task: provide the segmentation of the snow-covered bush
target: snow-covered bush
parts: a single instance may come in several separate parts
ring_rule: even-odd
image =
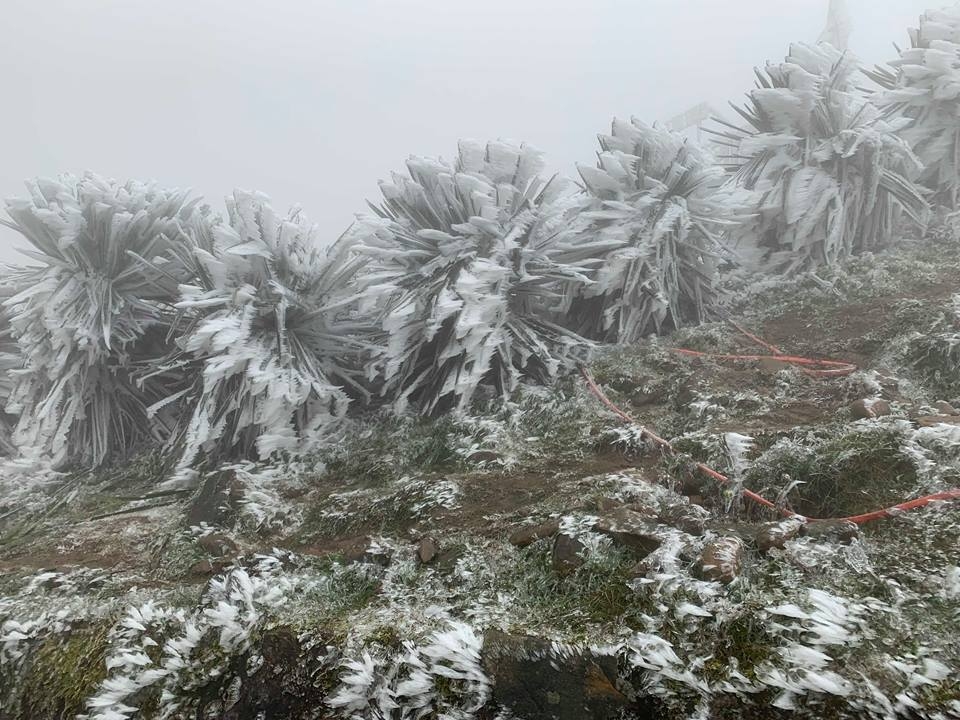
[[[159,371],[186,373],[193,381],[188,389],[164,399],[152,409],[175,403],[184,408],[174,437],[184,445],[183,463],[191,463],[201,451],[207,457],[265,457],[299,448],[302,440],[321,441],[345,414],[349,399],[342,386],[354,382],[369,338],[364,322],[345,316],[338,294],[361,263],[339,244],[324,252],[317,246],[316,229],[297,208],[283,218],[274,211],[265,195],[237,190],[227,201],[228,221],[211,225],[197,224],[191,228],[196,243],[184,261],[192,264],[195,280],[181,286],[177,347]]]
[[[168,254],[172,248],[186,243],[183,226],[203,221],[204,209],[186,193],[131,181],[123,184],[90,174],[29,182],[30,198],[7,200],[8,221],[0,221],[22,234],[34,247],[33,257],[43,265],[17,270],[8,281],[18,292],[3,302],[25,368],[16,374],[4,373],[10,385],[6,411],[20,416],[12,437],[18,448],[49,455],[55,463],[86,462],[96,464],[164,434],[159,422],[148,422],[147,407],[170,392],[171,377],[158,374],[140,383],[137,374],[167,350],[167,333],[179,283],[187,277],[184,268]]]
[[[920,19],[919,27],[910,30],[911,47],[901,51],[899,58],[889,63],[890,67],[866,73],[886,88],[875,100],[891,117],[907,119],[909,123],[901,134],[925,166],[920,179],[935,195],[936,201],[954,210],[960,198],[960,11],[955,9],[926,12]]]
[[[514,389],[522,376],[546,383],[563,367],[571,367],[585,341],[557,323],[563,283],[581,284],[588,281],[583,269],[571,261],[575,249],[562,242],[566,184],[556,177],[548,181],[539,176],[544,166],[541,154],[526,144],[461,142],[456,162],[417,157],[408,160],[409,178],[398,174],[380,184],[384,199],[375,216],[362,217],[352,234],[357,252],[373,261],[363,279],[365,305],[378,313],[389,339],[383,370],[384,390],[401,410],[413,401],[424,413],[468,406],[479,384],[488,383],[504,396]]]
[[[735,224],[743,214],[747,193],[724,187],[725,172],[704,149],[679,134],[647,126],[634,118],[629,122],[614,119],[610,135],[599,135],[601,149],[597,166],[577,166],[586,189],[576,210],[576,244],[585,257],[603,259],[595,283],[582,289],[582,297],[572,299],[569,315],[573,328],[592,338],[631,344],[644,335],[702,320],[706,310],[717,299],[716,278],[719,259],[722,253],[720,237],[725,225]]]
[[[890,241],[903,214],[917,224],[925,223],[928,207],[915,178],[921,165],[905,141],[895,134],[900,125],[888,119],[855,87],[857,67],[855,59],[825,44],[814,46],[795,44],[783,64],[768,64],[764,71],[757,69],[758,87],[749,93],[749,103],[737,111],[746,122],[746,127],[727,124],[715,131],[721,144],[729,149],[728,161],[738,184],[760,194],[758,221],[749,229],[760,249],[766,252],[766,268],[785,273],[833,264],[853,254],[874,249]]]
[[[15,418],[7,413],[5,409],[14,385],[14,377],[13,373],[20,365],[19,349],[13,337],[8,315],[3,302],[13,295],[13,288],[0,281],[0,455],[12,455],[16,452],[12,442],[11,435]],[[0,273],[9,274],[10,270],[6,268],[0,267]]]

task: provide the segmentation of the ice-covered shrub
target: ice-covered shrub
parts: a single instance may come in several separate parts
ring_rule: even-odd
[[[385,390],[402,410],[411,401],[425,413],[469,405],[479,384],[491,384],[501,396],[512,391],[523,376],[542,382],[552,379],[561,367],[572,367],[584,340],[557,323],[562,283],[582,284],[588,281],[583,269],[572,261],[571,248],[562,241],[565,183],[558,179],[544,180],[542,154],[525,144],[462,142],[455,162],[413,156],[407,163],[409,177],[396,174],[380,184],[384,199],[375,216],[362,217],[352,235],[358,253],[372,260],[363,282],[366,301],[379,315],[389,339],[383,370]]]
[[[874,100],[891,118],[906,118],[908,123],[901,134],[925,166],[919,180],[934,193],[935,200],[954,210],[960,197],[960,12],[955,8],[938,11],[927,11],[920,19],[919,27],[910,29],[911,47],[902,50],[898,58],[889,63],[889,68],[881,67],[867,73],[885,88]]]
[[[679,134],[647,126],[634,118],[629,122],[614,119],[610,135],[599,135],[601,149],[597,166],[578,165],[585,190],[576,209],[576,245],[586,259],[603,259],[594,284],[582,288],[582,297],[573,298],[569,314],[573,327],[589,337],[631,344],[644,335],[702,320],[708,307],[717,300],[716,278],[718,263],[723,252],[720,239],[725,226],[737,223],[745,211],[747,193],[724,187],[725,172],[703,148]]]
[[[719,142],[729,150],[727,160],[738,184],[759,194],[758,218],[748,230],[766,256],[765,267],[785,273],[829,265],[857,253],[873,250],[890,241],[903,215],[919,225],[926,221],[928,206],[915,179],[921,165],[905,141],[895,134],[900,125],[884,116],[856,86],[856,60],[824,43],[816,46],[793,44],[785,62],[757,70],[758,87],[749,93],[749,103],[738,111],[746,125],[723,124],[716,132]]]
[[[16,452],[12,442],[11,435],[15,418],[7,413],[5,409],[14,385],[14,372],[20,365],[19,349],[12,335],[8,314],[2,303],[13,294],[13,289],[0,281],[0,455],[12,455]],[[10,273],[9,269],[0,267],[0,273]]]
[[[366,324],[343,309],[339,294],[362,261],[350,256],[339,243],[324,252],[318,245],[315,228],[296,207],[285,217],[276,214],[265,195],[237,190],[227,201],[228,222],[192,227],[196,242],[185,261],[192,264],[195,280],[182,286],[178,308],[183,315],[177,324],[178,346],[161,368],[162,372],[182,371],[195,379],[180,395],[169,396],[154,408],[175,402],[189,409],[181,414],[175,437],[184,444],[183,463],[191,463],[201,451],[205,457],[268,457],[280,451],[293,451],[306,439],[320,442],[345,414],[350,399],[342,386],[355,383],[370,339]]]
[[[18,270],[8,280],[18,291],[3,302],[24,369],[16,374],[4,373],[10,387],[7,411],[19,416],[12,439],[19,448],[49,455],[56,463],[87,462],[96,464],[164,434],[161,423],[148,421],[147,407],[167,394],[178,380],[159,373],[141,383],[137,376],[168,349],[167,334],[179,283],[188,277],[184,267],[168,254],[173,247],[185,244],[184,225],[203,222],[205,210],[185,192],[132,181],[123,184],[90,174],[29,182],[30,198],[7,200],[8,221],[0,221],[22,234],[34,248],[32,255],[42,265]]]

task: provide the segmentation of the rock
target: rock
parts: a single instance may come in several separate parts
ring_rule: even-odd
[[[765,552],[773,548],[783,548],[787,541],[799,535],[805,523],[803,519],[796,517],[791,517],[783,520],[766,523],[760,526],[754,536],[754,540],[760,552]]]
[[[656,533],[657,523],[649,516],[628,508],[624,507],[607,514],[600,518],[594,526],[594,530],[611,538],[615,544],[630,549],[643,557],[660,547],[661,541]]]
[[[232,539],[225,535],[220,533],[213,533],[201,537],[198,541],[199,545],[209,554],[215,557],[236,557],[238,550],[238,546]]]
[[[585,561],[582,554],[586,547],[578,538],[561,533],[556,536],[553,544],[551,560],[554,571],[561,575],[567,575],[583,565]]]
[[[617,659],[613,656],[595,654],[589,650],[571,649],[558,652],[550,640],[527,636],[510,635],[490,629],[485,633],[480,659],[487,675],[491,678],[493,699],[497,705],[506,709],[515,717],[533,720],[580,720],[587,718],[602,720],[618,717],[628,706],[629,700],[618,688]]]
[[[801,534],[819,540],[835,540],[846,543],[851,541],[859,536],[859,526],[849,520],[820,520],[807,523],[803,526]]]
[[[422,564],[429,564],[434,561],[438,554],[438,547],[436,542],[433,538],[425,537],[420,540],[417,550],[417,557]]]
[[[502,457],[499,453],[489,450],[476,450],[467,456],[468,461],[478,463],[492,463],[500,461]]]
[[[687,533],[698,536],[703,534],[706,523],[710,516],[709,512],[698,505],[690,503],[677,503],[667,506],[659,515],[659,520],[665,524],[670,525]]]
[[[379,565],[383,567],[388,567],[391,561],[391,554],[384,549],[372,544],[368,538],[355,543],[343,551],[345,564],[351,564],[358,563]]]
[[[225,720],[246,720],[250,718],[273,720],[316,717],[318,707],[323,707],[328,692],[316,679],[336,672],[337,664],[341,659],[338,652],[326,642],[303,640],[290,628],[281,627],[265,630],[259,647],[260,661],[255,672],[245,678],[239,690],[239,696],[231,707],[220,713],[196,713],[201,717],[221,717]]]
[[[738,577],[742,570],[743,544],[739,538],[733,537],[723,537],[706,545],[703,549],[697,565],[701,578],[728,584]]]
[[[190,574],[196,577],[204,577],[216,574],[217,570],[214,566],[213,563],[208,560],[201,560],[190,566]]]
[[[941,400],[934,403],[934,407],[939,414],[947,416],[955,416],[960,415],[960,412],[953,405],[946,401]]]
[[[891,414],[891,409],[889,404],[885,400],[869,398],[855,401],[850,406],[850,411],[854,418],[859,419],[869,419],[889,415]]]
[[[545,522],[539,525],[524,527],[514,532],[509,538],[509,542],[515,546],[520,547],[526,547],[539,540],[548,538],[556,535],[559,531],[559,520],[553,519]]]

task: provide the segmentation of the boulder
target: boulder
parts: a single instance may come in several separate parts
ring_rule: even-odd
[[[960,413],[951,403],[941,400],[934,403],[934,407],[939,414],[947,416],[955,416],[960,415]]]
[[[854,418],[859,419],[869,419],[889,415],[891,414],[891,407],[885,400],[870,398],[855,401],[850,406],[850,411]]]
[[[513,717],[535,720],[581,720],[588,717],[597,720],[619,717],[629,704],[627,697],[618,688],[617,659],[612,656],[596,654],[587,649],[559,648],[550,640],[527,636],[511,635],[496,631],[486,631],[481,652],[481,660],[485,671],[492,681],[492,695],[497,705],[510,711]]]
[[[198,542],[205,552],[214,557],[235,557],[238,552],[238,546],[232,539],[221,533],[212,533],[199,538]]]

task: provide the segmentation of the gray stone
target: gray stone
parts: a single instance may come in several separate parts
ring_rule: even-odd
[[[596,654],[586,649],[557,649],[550,640],[527,636],[511,635],[492,630],[485,633],[481,654],[483,667],[492,681],[493,699],[498,706],[508,709],[514,717],[530,720],[582,720],[586,718],[601,720],[618,717],[628,706],[628,700],[619,687],[616,657]]]
[[[710,515],[708,511],[698,505],[690,503],[677,503],[667,506],[659,515],[659,521],[693,535],[702,535]]]
[[[199,545],[209,554],[215,557],[235,557],[238,551],[238,546],[231,538],[221,533],[214,533],[200,537],[198,541]]]
[[[425,537],[420,540],[417,550],[417,557],[422,564],[429,564],[434,561],[438,554],[438,547],[436,542],[433,538]]]

